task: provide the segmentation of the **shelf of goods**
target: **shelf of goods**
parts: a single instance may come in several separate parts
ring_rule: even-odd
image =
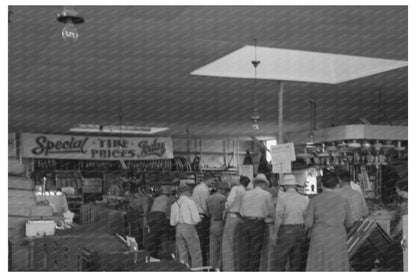
[[[330,169],[342,168],[348,170],[351,174],[354,181],[360,185],[367,198],[375,198],[383,195],[383,171],[388,170],[398,164],[407,164],[408,154],[407,140],[398,140],[406,137],[400,133],[395,140],[388,140],[376,139],[372,137],[360,139],[347,139],[340,141],[319,141],[313,144],[300,144],[295,146],[297,160],[294,163],[294,168],[305,168],[313,166]],[[380,138],[386,137],[391,138],[394,135],[378,134]]]
[[[180,157],[176,157],[172,159],[155,160],[129,161],[125,159],[124,164],[119,161],[106,161],[84,160],[70,160],[48,159],[34,159],[34,165],[35,171],[41,172],[59,170],[69,170],[90,171],[94,170],[101,171],[126,170],[135,171],[169,171],[193,171],[193,168],[186,158]]]

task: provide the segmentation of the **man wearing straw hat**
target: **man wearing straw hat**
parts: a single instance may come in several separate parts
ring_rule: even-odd
[[[282,186],[287,190],[284,194],[279,194],[276,205],[275,212],[275,234],[277,234],[276,253],[276,260],[275,271],[285,271],[288,258],[289,260],[289,271],[300,271],[302,264],[302,251],[304,243],[305,234],[304,221],[304,217],[306,213],[309,202],[309,198],[301,195],[297,192],[296,187],[301,185],[297,181],[295,175],[291,174],[287,174],[283,176]]]
[[[176,244],[180,261],[189,265],[189,256],[191,259],[192,268],[202,267],[202,258],[199,238],[196,230],[195,225],[199,223],[201,219],[194,201],[190,198],[191,196],[192,187],[188,185],[181,179],[178,189],[179,198],[173,203],[171,209],[170,224],[176,227]]]
[[[261,256],[263,245],[266,225],[265,221],[266,217],[271,217],[273,212],[274,207],[273,203],[272,196],[267,190],[269,187],[269,182],[264,174],[259,174],[253,179],[254,189],[246,191],[241,201],[240,214],[243,220],[241,224],[241,251],[242,249],[241,268],[242,271],[259,271],[260,267]]]

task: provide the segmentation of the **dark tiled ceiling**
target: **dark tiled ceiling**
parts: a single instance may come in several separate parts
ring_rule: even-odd
[[[60,36],[61,25],[54,19],[61,7],[38,6],[32,7],[17,6],[13,8],[12,22],[9,26],[9,131],[64,132],[79,123],[117,124],[120,101],[124,113],[123,124],[169,126],[171,135],[184,135],[188,127],[192,135],[211,136],[241,136],[254,134],[249,121],[253,108],[253,90],[257,91],[259,112],[262,118],[260,135],[277,135],[277,83],[272,81],[259,81],[255,87],[252,80],[214,78],[189,75],[191,71],[252,42],[253,37],[257,38],[260,46],[265,46],[405,60],[408,55],[408,7],[382,6],[343,7],[295,6],[239,7],[222,6],[198,7],[165,6],[151,7],[81,6],[77,8],[87,21],[79,27],[80,39],[75,43],[64,42]],[[405,68],[337,85],[326,85],[302,83],[285,83],[284,115],[285,131],[295,131],[307,129],[309,125],[309,97],[316,98],[318,128],[334,124],[357,123],[359,117],[365,117],[373,123],[407,122],[408,88],[408,72]],[[382,89],[382,106],[385,116],[380,116],[378,93]]]

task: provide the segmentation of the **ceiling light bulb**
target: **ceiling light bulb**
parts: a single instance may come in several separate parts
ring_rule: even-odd
[[[62,37],[64,40],[77,41],[79,36],[77,28],[76,29],[74,23],[70,22],[69,22],[65,24],[65,25],[62,29]]]
[[[69,23],[66,23],[62,30],[62,37],[64,40],[77,41],[79,36],[78,31],[75,26],[72,22],[67,22]]]

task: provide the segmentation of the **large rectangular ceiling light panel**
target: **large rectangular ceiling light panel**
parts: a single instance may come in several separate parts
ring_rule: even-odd
[[[407,66],[407,61],[383,59],[344,55],[296,50],[262,47],[257,47],[257,59],[260,63],[257,69],[257,78],[261,79],[334,84],[348,81],[380,73]],[[254,68],[251,62],[254,58],[255,49],[254,46],[246,46],[233,52],[198,69],[190,73],[194,75],[237,78],[254,78]]]

